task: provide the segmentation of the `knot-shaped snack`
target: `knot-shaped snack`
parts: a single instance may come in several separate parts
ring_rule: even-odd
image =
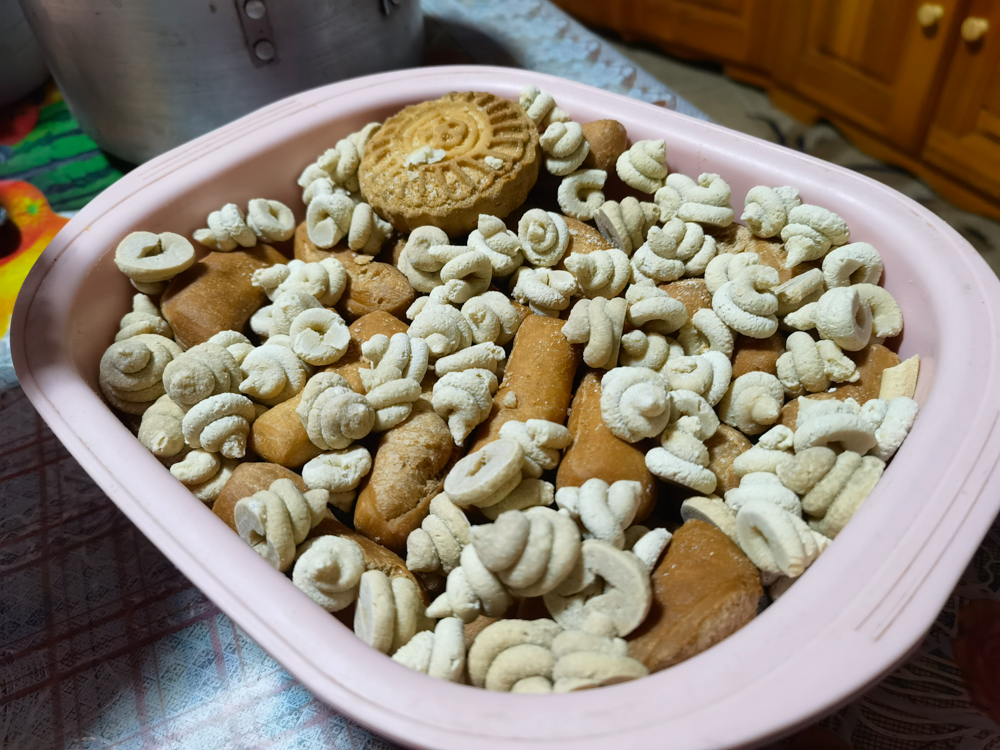
[[[474,345],[448,356],[438,359],[434,368],[436,374],[441,377],[449,373],[475,369],[484,369],[496,374],[498,369],[499,363],[505,359],[506,353],[502,347],[489,343]]]
[[[751,338],[768,338],[777,331],[778,322],[775,314],[778,308],[777,298],[772,291],[778,284],[778,271],[768,266],[758,264],[745,266],[713,293],[713,309],[722,321],[732,329]]]
[[[627,319],[633,326],[649,331],[664,334],[668,334],[678,330],[687,320],[687,311],[683,303],[675,299],[658,287],[632,284],[627,289],[625,298],[628,303]]]
[[[498,439],[457,461],[445,479],[444,490],[453,503],[462,508],[473,506],[486,509],[504,500],[521,482],[522,476],[521,469],[524,458],[524,451],[516,440]]]
[[[784,389],[777,377],[766,372],[752,371],[738,377],[731,384],[728,391],[718,405],[718,414],[722,421],[748,435],[760,434],[777,421],[784,401]]]
[[[140,443],[158,458],[167,458],[177,455],[185,446],[182,425],[184,410],[172,401],[168,395],[162,395],[143,412],[137,437]]]
[[[426,610],[426,615],[431,618],[457,617],[467,624],[481,615],[489,617],[502,617],[512,603],[511,596],[496,574],[486,568],[480,559],[474,546],[470,543],[462,551],[460,557],[460,565],[448,574],[445,592],[438,596]]]
[[[337,304],[346,288],[347,273],[342,263],[334,258],[325,258],[318,262],[305,262],[293,259],[286,264],[279,264],[254,271],[251,282],[255,286],[263,289],[271,301],[275,301],[282,293],[294,290],[302,291],[316,298],[322,306],[331,307]]]
[[[641,245],[631,259],[634,284],[650,279],[658,283],[672,281],[686,275],[690,276],[703,274],[717,253],[717,245],[714,238],[706,234],[699,224],[683,221],[675,217],[668,220],[662,228],[654,227],[649,230],[645,243]]]
[[[132,311],[123,316],[120,322],[120,329],[115,337],[115,342],[119,342],[140,334],[153,334],[172,339],[173,334],[170,326],[162,316],[159,310],[146,294],[140,294],[133,295],[133,304]]]
[[[871,469],[879,466],[879,459],[872,458],[868,467],[863,467],[863,457],[854,451],[845,451],[839,454],[827,447],[818,446],[803,450],[791,459],[780,464],[777,477],[788,490],[801,495],[801,509],[812,517],[824,517],[831,505],[839,500],[856,506],[867,496],[873,485],[872,476],[880,476],[881,468],[874,475]]]
[[[448,372],[434,384],[431,402],[436,413],[446,420],[456,445],[460,445],[473,430],[489,416],[493,403],[493,395],[499,385],[495,374],[486,369],[475,368],[461,371]]]
[[[237,531],[242,539],[246,542],[273,567],[282,572],[287,571],[294,561],[297,545],[302,543],[310,532],[327,514],[328,494],[326,490],[310,490],[304,493],[289,479],[282,478],[273,482],[267,490],[262,490],[237,502],[234,508],[234,519]]]
[[[541,92],[535,85],[530,85],[523,88],[520,93],[519,100],[520,105],[530,120],[541,128],[546,129],[553,123],[560,122],[564,123],[570,120],[569,115],[557,107],[555,101],[551,95]]]
[[[504,423],[498,433],[500,438],[513,440],[519,443],[524,453],[522,468],[523,477],[540,478],[543,472],[556,469],[561,457],[560,451],[568,447],[572,436],[566,427],[550,421],[537,419],[530,419],[525,422],[512,420]]]
[[[864,410],[870,414],[873,406],[877,408],[878,414],[874,421],[877,425],[875,430],[876,446],[870,451],[873,455],[886,462],[894,455],[907,435],[915,420],[919,408],[917,402],[908,397],[900,396],[891,399],[887,402],[881,399],[873,399],[865,404]]]
[[[368,124],[359,131],[351,134],[345,138],[338,141],[333,148],[327,150],[315,161],[315,166],[334,184],[342,187],[348,191],[356,193],[359,189],[359,183],[357,173],[366,143],[380,129],[380,124],[374,122]],[[305,172],[299,183],[301,187],[306,187],[302,183],[305,176]]]
[[[518,223],[518,237],[524,257],[535,267],[552,267],[561,260],[568,246],[569,240],[569,231],[565,221],[561,215],[538,208],[533,208],[524,213]]]
[[[641,330],[633,330],[623,335],[620,342],[619,365],[623,367],[642,367],[661,372],[663,367],[671,358],[684,355],[684,351],[678,342],[671,338],[658,333],[647,333]]]
[[[161,293],[165,287],[165,282],[190,267],[195,261],[194,247],[184,236],[169,232],[157,233],[140,231],[129,234],[118,244],[115,254],[115,263],[119,270],[128,277],[140,292],[153,295]]]
[[[313,244],[322,249],[330,249],[349,233],[353,219],[355,204],[351,198],[339,192],[326,192],[325,190],[314,195],[308,205],[306,215],[307,236]]]
[[[422,306],[413,319],[407,333],[410,337],[426,340],[431,358],[435,359],[455,353],[473,344],[472,329],[469,323],[459,310],[450,305],[437,303],[430,301]]]
[[[581,630],[565,630],[553,639],[551,650],[556,660],[552,670],[551,692],[558,693],[571,692],[620,683],[648,675],[649,671],[642,662],[628,656],[628,643],[620,638],[612,638]],[[540,684],[533,692],[545,692]]]
[[[191,450],[179,461],[170,466],[170,473],[183,484],[199,499],[209,505],[213,503],[222,491],[239,462],[235,459],[221,458],[216,454],[200,450]]]
[[[167,394],[176,403],[185,409],[205,399],[217,394],[239,392],[239,385],[243,378],[239,365],[231,353],[225,348],[217,344],[207,342],[197,345],[179,355],[167,365],[163,372],[163,384]]]
[[[286,241],[292,238],[296,225],[294,214],[289,207],[278,201],[258,198],[249,201],[246,221],[247,225],[259,240],[269,243]]]
[[[625,288],[631,278],[631,266],[628,256],[616,247],[585,254],[573,253],[566,257],[563,262],[567,270],[574,275],[581,291],[588,298],[602,297],[610,299],[618,296]]]
[[[838,247],[832,250],[823,258],[822,271],[827,288],[843,287],[858,284],[866,284],[877,285],[883,273],[883,266],[880,254],[872,245],[862,242],[855,242]]]
[[[362,478],[368,474],[373,466],[370,453],[362,446],[355,445],[346,449],[327,452],[307,462],[302,469],[303,479],[309,487],[327,490],[330,494],[329,502],[342,511],[349,512],[355,499],[356,489]]]
[[[209,214],[207,220],[208,228],[196,230],[193,235],[196,241],[212,250],[228,252],[240,247],[254,247],[257,242],[257,236],[247,223],[243,213],[236,204],[228,203],[220,209]]]
[[[513,279],[514,283],[511,294],[520,303],[526,305],[536,314],[548,317],[559,317],[559,313],[569,307],[572,296],[579,292],[579,288],[575,276],[567,271],[556,271],[548,269],[534,269],[526,266],[518,269]]]
[[[625,637],[642,623],[649,611],[653,599],[649,573],[640,559],[632,552],[620,550],[601,540],[591,539],[582,542],[578,563],[562,585],[543,597],[546,607],[555,620],[566,629],[579,629],[602,634]]]
[[[755,252],[744,252],[738,254],[724,253],[716,255],[707,265],[704,276],[706,288],[712,295],[726,283],[735,280],[750,266],[759,265],[761,257]]]
[[[876,426],[869,417],[853,399],[842,401],[834,399],[821,401],[800,397],[798,401],[799,406],[794,441],[796,454],[810,447],[834,445],[863,455],[876,445],[875,431]]]
[[[689,321],[683,325],[677,334],[677,340],[682,345],[685,355],[699,355],[711,351],[717,351],[723,353],[727,358],[732,356],[735,343],[733,332],[712,309],[703,308],[696,311]]]
[[[481,513],[488,519],[494,521],[502,514],[510,510],[522,511],[530,508],[551,506],[554,501],[555,493],[554,485],[536,478],[525,478],[499,502],[488,507],[480,508]]]
[[[440,271],[445,261],[440,258],[438,254],[431,252],[431,248],[435,248],[449,245],[450,241],[447,234],[440,228],[428,225],[418,227],[411,232],[399,257],[397,264],[415,290],[422,293],[428,293],[441,284]]]
[[[616,201],[605,201],[595,215],[595,222],[603,237],[613,245],[630,256],[646,241],[647,235],[659,220],[659,210],[655,204],[647,202],[640,202],[635,198],[630,196],[623,199],[620,203]]]
[[[705,494],[713,493],[717,484],[717,476],[708,468],[710,457],[704,441],[716,433],[719,422],[711,406],[699,395],[692,391],[680,390],[670,392],[671,408],[671,420],[660,437],[661,447],[648,451],[645,460],[648,470],[660,478]]]
[[[560,209],[564,215],[583,221],[588,221],[594,218],[595,214],[605,201],[605,197],[602,191],[608,175],[604,170],[596,169],[581,169],[563,178],[557,191],[557,198]]]
[[[435,678],[457,683],[463,683],[466,660],[466,646],[463,622],[457,618],[444,618],[438,621],[433,631],[429,630],[418,632],[392,655],[393,660],[411,669]]]
[[[500,582],[515,596],[526,597],[541,596],[555,589],[573,570],[580,552],[580,532],[571,518],[550,508],[534,507],[523,511],[511,510],[501,514],[492,524],[473,526],[470,530],[471,545],[475,550],[477,558],[487,570],[495,574]]]
[[[220,393],[198,402],[187,411],[182,421],[182,428],[187,445],[193,448],[219,453],[228,458],[240,458],[244,456],[246,448],[246,442],[250,427],[256,416],[256,411],[252,402],[244,396],[234,393]]]
[[[229,330],[227,331],[221,331],[209,338],[207,343],[216,344],[226,349],[233,357],[240,366],[245,359],[255,348],[248,338],[239,332]],[[270,343],[276,343],[282,340],[279,338]]]
[[[509,298],[500,291],[487,291],[470,299],[463,304],[461,311],[472,329],[473,340],[478,344],[487,343],[495,343],[502,346],[512,340],[521,323],[521,317]]]
[[[697,182],[679,172],[666,177],[665,184],[656,191],[654,200],[660,211],[660,217],[663,222],[676,217],[683,221],[722,227],[730,225],[733,221],[735,213],[730,202],[731,192],[729,185],[718,174],[704,173],[699,176]]]
[[[785,342],[786,352],[779,357],[776,364],[778,377],[788,394],[793,397],[802,396],[805,392],[814,393],[826,391],[832,382],[856,382],[860,376],[854,361],[844,355],[839,346],[832,341],[826,340],[815,341],[808,333],[798,331],[790,334]]]
[[[413,380],[420,384],[427,371],[429,360],[429,348],[423,339],[411,338],[405,333],[395,333],[391,338],[383,334],[377,334],[361,344],[362,355],[372,364],[370,369],[362,368],[358,374],[367,393],[382,385],[401,378]]]
[[[428,514],[421,523],[420,527],[411,531],[407,538],[406,564],[408,569],[415,572],[442,572],[446,575],[459,566],[461,553],[470,540],[469,531],[470,525],[465,513],[448,498],[447,494],[441,492],[431,500]]]
[[[676,356],[668,360],[660,372],[674,391],[684,390],[694,392],[706,400],[710,406],[716,406],[725,394],[732,379],[732,365],[728,357],[718,351],[709,351],[701,355]]]
[[[822,207],[802,203],[788,211],[787,225],[780,232],[786,254],[785,268],[791,268],[805,261],[818,260],[828,253],[833,246],[843,245],[848,241],[850,234],[847,224],[840,216]]]
[[[344,355],[351,341],[348,327],[341,316],[334,311],[326,308],[312,308],[299,313],[293,320],[287,333],[291,340],[292,351],[306,363],[316,366],[330,365],[337,361]]]
[[[739,477],[754,473],[764,472],[777,473],[778,468],[789,463],[793,459],[794,433],[789,427],[779,424],[762,434],[755,445],[735,458],[732,465],[734,473]]]
[[[664,140],[641,140],[636,142],[626,151],[621,154],[616,163],[616,171],[620,179],[629,186],[642,192],[653,194],[663,187],[669,171],[666,162],[666,148]]]
[[[112,406],[126,413],[140,415],[165,393],[163,374],[172,360],[182,354],[180,347],[171,339],[154,334],[140,334],[111,345],[102,356],[100,364],[99,384],[102,393]]]
[[[422,595],[416,583],[410,578],[402,576],[388,577],[382,570],[372,569],[364,572],[361,576],[354,618],[354,633],[363,642],[383,653],[391,655],[407,643],[419,632],[431,629],[434,623],[425,615]]]
[[[373,432],[384,432],[399,424],[410,415],[414,404],[421,396],[421,386],[419,381],[409,378],[400,377],[392,379],[367,391],[366,398],[369,404],[375,411],[375,422],[373,428]]]
[[[609,484],[597,478],[588,479],[581,487],[562,487],[556,493],[555,499],[558,507],[568,513],[579,525],[584,539],[599,539],[619,549],[624,549],[626,541],[625,532],[634,519],[642,491],[641,483],[634,481],[622,480]]]
[[[639,367],[619,367],[606,372],[601,381],[601,414],[608,428],[616,437],[630,443],[660,434],[668,423],[671,413],[671,402],[667,385],[661,376],[651,369]]]
[[[607,299],[599,297],[594,299],[582,299],[575,304],[562,330],[568,341],[575,344],[586,343],[583,356],[585,362],[589,367],[596,368],[611,369],[617,367],[619,346],[629,302],[621,298]]]
[[[384,242],[392,231],[392,225],[377,215],[368,203],[360,203],[354,207],[348,232],[348,247],[352,250],[371,256],[378,254]]]
[[[544,688],[550,689],[555,657],[551,650],[553,639],[564,630],[550,619],[527,620],[503,619],[487,626],[476,637],[468,651],[467,665],[470,682],[475,686],[501,692],[538,692],[538,682],[543,682]]]
[[[814,531],[798,516],[769,501],[757,499],[744,505],[736,515],[737,542],[746,555],[762,572],[794,578],[800,576],[829,543],[828,539]]]
[[[798,310],[805,305],[818,300],[826,290],[826,286],[823,273],[820,269],[813,268],[775,287],[773,291],[778,300],[778,315],[783,317]]]
[[[786,316],[783,322],[789,327],[800,330],[816,329],[821,338],[832,341],[842,349],[850,351],[859,351],[868,345],[873,331],[873,318],[871,306],[861,297],[859,285],[834,288],[827,291],[815,302],[808,303]]]
[[[580,124],[572,121],[565,122],[554,122],[548,125],[539,139],[540,146],[546,155],[545,166],[550,173],[557,176],[566,176],[579,168],[590,152],[590,146],[585,138]]]
[[[266,338],[279,335],[288,335],[292,323],[298,315],[306,310],[323,308],[321,303],[312,295],[301,289],[292,289],[278,295],[272,304],[259,308],[251,317],[250,321],[251,329],[261,337]]]
[[[507,229],[503,221],[495,216],[480,213],[477,228],[469,234],[468,244],[471,249],[484,253],[489,259],[492,266],[493,275],[500,277],[508,277],[523,263],[523,254],[518,235]]]
[[[371,432],[375,423],[375,412],[365,397],[354,392],[347,381],[341,376],[331,372],[321,372],[309,379],[301,393],[301,399],[296,411],[312,443],[324,451],[343,449],[356,440],[360,440]]]
[[[850,287],[856,290],[861,301],[871,309],[872,317],[872,331],[874,336],[881,339],[893,337],[901,333],[903,325],[902,313],[897,302],[887,290],[874,284],[862,283]]]
[[[444,304],[450,303],[460,304],[475,296],[483,293],[488,289],[493,275],[493,268],[487,254],[479,250],[462,246],[440,246],[433,249],[437,256],[448,260],[439,272],[441,284],[432,290],[430,297],[432,301]]]
[[[741,508],[752,501],[761,501],[770,502],[801,518],[803,508],[797,495],[780,481],[779,477],[770,472],[752,472],[743,476],[738,487],[725,492],[725,502],[734,511],[738,513]]]
[[[357,597],[361,578],[365,570],[365,559],[360,546],[353,540],[332,535],[324,535],[306,541],[299,546],[292,570],[292,580],[295,586],[321,607],[330,612],[340,611],[353,604]]]
[[[744,212],[741,218],[756,237],[769,238],[779,235],[788,222],[788,215],[791,210],[801,204],[798,190],[789,186],[772,188],[765,186],[757,186],[750,189],[745,197]]]
[[[309,369],[297,355],[287,347],[266,343],[247,354],[240,367],[244,379],[239,384],[239,391],[268,406],[274,406],[293,397],[303,389],[310,374]]]

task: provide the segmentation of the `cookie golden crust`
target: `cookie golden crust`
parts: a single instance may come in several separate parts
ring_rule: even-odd
[[[488,93],[463,91],[408,107],[387,120],[367,144],[358,173],[362,194],[372,207],[398,230],[406,233],[421,225],[435,225],[454,237],[475,229],[481,212],[503,218],[522,204],[537,180],[539,165],[537,129],[518,104]]]

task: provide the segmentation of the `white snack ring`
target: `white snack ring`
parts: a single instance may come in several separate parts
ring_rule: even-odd
[[[818,301],[826,290],[823,272],[819,269],[813,268],[775,287],[773,291],[778,299],[778,316],[785,316],[798,310],[806,304]]]
[[[775,313],[778,307],[777,297],[771,292],[778,283],[778,273],[775,269],[762,265],[749,265],[734,275],[713,294],[713,309],[722,321],[735,331],[751,338],[768,338],[777,331],[778,323]]]
[[[732,466],[734,473],[740,477],[752,473],[765,472],[778,473],[778,468],[789,463],[793,460],[794,432],[789,428],[779,423],[762,434],[754,446],[734,459]]]
[[[440,272],[441,285],[431,291],[431,299],[439,303],[460,304],[486,291],[489,287],[493,274],[493,268],[487,254],[478,250],[456,246],[448,246],[449,251],[454,254],[442,268]]]
[[[875,431],[876,445],[870,453],[883,461],[888,461],[896,452],[907,435],[915,420],[918,412],[918,405],[913,399],[903,396],[891,399],[887,404],[885,411]],[[865,404],[866,408],[873,402],[869,402]]]
[[[432,247],[449,245],[450,241],[446,233],[437,227],[428,225],[418,227],[411,232],[401,253],[397,264],[415,290],[421,293],[428,293],[441,284],[440,273],[443,262],[429,252]]]
[[[472,369],[485,369],[496,375],[500,362],[506,358],[506,352],[502,347],[489,343],[474,345],[448,356],[438,359],[434,368],[436,374],[441,377],[451,372],[460,372]]]
[[[872,245],[862,242],[856,242],[838,247],[830,251],[823,259],[822,270],[826,286],[830,288],[848,286],[855,284],[868,284],[877,285],[883,273],[883,266],[880,254]]]
[[[616,168],[619,178],[628,185],[640,191],[651,194],[662,188],[669,171],[666,162],[666,149],[664,140],[642,140],[636,142],[618,157]]]
[[[246,221],[247,225],[259,240],[266,242],[278,242],[290,240],[294,234],[296,224],[294,215],[290,208],[278,201],[258,198],[249,201]]]
[[[489,617],[502,617],[513,601],[510,595],[495,573],[487,569],[479,558],[474,546],[470,543],[462,551],[460,558],[460,565],[448,574],[445,592],[438,596],[426,610],[426,615],[431,618],[458,617],[465,623],[469,623],[481,615]]]
[[[782,575],[792,578],[798,577],[820,554],[822,545],[828,544],[828,540],[818,540],[819,535],[797,516],[766,500],[755,500],[742,507],[736,517],[737,540],[740,546],[754,564],[763,571],[775,575]]]
[[[330,249],[349,233],[353,217],[355,204],[348,196],[336,193],[322,193],[314,196],[308,205],[306,215],[307,235],[310,241],[321,249]]]
[[[341,262],[334,258],[325,258],[321,261],[308,263],[298,260],[291,260],[286,264],[281,264],[254,271],[252,278],[252,284],[263,289],[272,302],[284,292],[294,290],[303,291],[315,297],[323,306],[331,307],[339,301],[346,286],[347,276],[346,270]]]
[[[375,412],[375,420],[372,432],[384,432],[399,424],[409,416],[415,403],[421,396],[421,386],[419,382],[410,378],[396,378],[373,388],[367,392],[366,399],[371,407]]]
[[[163,372],[163,383],[167,394],[172,400],[183,408],[187,408],[211,396],[221,393],[234,393],[239,391],[239,385],[243,378],[239,364],[227,349],[217,344],[207,342],[195,346],[182,353],[166,366]]]
[[[257,413],[252,402],[244,396],[233,393],[221,393],[200,401],[189,409],[182,420],[182,428],[186,443],[192,448],[198,448],[211,452],[218,452],[228,458],[241,458],[245,453],[250,424],[254,421]]]
[[[137,437],[140,443],[158,458],[167,458],[177,455],[186,446],[181,425],[185,411],[172,401],[168,395],[162,395],[143,412]]]
[[[552,640],[564,629],[550,619],[526,620],[507,619],[490,624],[477,635],[468,652],[467,667],[470,680],[474,686],[496,691],[509,692],[520,682],[525,682],[534,677],[543,678],[549,686],[555,658],[551,651]]]
[[[671,358],[684,355],[683,348],[673,339],[658,333],[647,333],[641,330],[633,330],[623,335],[620,343],[619,360],[619,366],[626,367],[642,367],[661,372],[663,367]]]
[[[352,250],[371,256],[378,254],[385,240],[392,232],[392,225],[377,215],[368,203],[360,203],[354,207],[348,232],[348,247]]]
[[[292,322],[287,333],[292,341],[292,351],[308,364],[316,366],[328,365],[337,361],[344,355],[351,341],[349,329],[341,316],[333,310],[322,308],[311,308],[298,314]]]
[[[121,272],[130,278],[134,283],[151,284],[168,280],[190,267],[195,261],[194,248],[188,240],[180,235],[168,232],[157,234],[150,232],[133,232],[125,237],[116,248],[115,263]]]
[[[263,490],[238,501],[234,508],[234,521],[240,537],[245,541],[273,567],[282,572],[286,571],[294,562],[297,545],[303,542],[311,529],[317,525],[328,513],[327,507],[328,493],[324,490],[309,490],[303,494],[289,478],[274,480],[268,490]]]
[[[853,286],[863,304],[871,308],[873,336],[882,339],[894,337],[901,333],[903,325],[902,313],[897,302],[887,290],[874,284],[862,283]]]
[[[684,305],[664,291],[654,286],[631,284],[626,291],[625,299],[629,303],[627,319],[635,327],[641,327],[648,331],[667,334],[677,331],[687,320],[687,311]]]
[[[853,399],[816,401],[801,396],[798,400],[799,406],[794,441],[796,454],[810,447],[834,444],[846,450],[864,454],[876,445],[875,430],[876,426]]]
[[[524,456],[523,450],[516,440],[498,439],[459,460],[445,478],[444,490],[456,505],[463,508],[473,506],[482,508],[497,504],[521,483],[521,468]]]
[[[366,392],[395,379],[404,378],[422,382],[427,370],[429,361],[429,350],[425,341],[411,338],[405,333],[399,332],[389,337],[383,334],[377,334],[361,344],[362,355],[372,364],[371,369],[360,369],[359,375]]]

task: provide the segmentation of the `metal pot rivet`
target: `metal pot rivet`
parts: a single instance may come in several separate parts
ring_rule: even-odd
[[[244,11],[249,18],[256,20],[263,18],[267,10],[263,0],[247,0],[244,6]]]
[[[273,45],[267,40],[261,40],[254,45],[254,53],[258,59],[266,62],[272,60],[275,56],[275,50]]]

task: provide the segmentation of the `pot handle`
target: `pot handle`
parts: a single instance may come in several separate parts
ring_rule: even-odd
[[[256,67],[263,67],[277,62],[279,58],[272,28],[270,22],[270,11],[265,0],[234,0],[237,12],[242,28],[245,41],[251,60]]]

